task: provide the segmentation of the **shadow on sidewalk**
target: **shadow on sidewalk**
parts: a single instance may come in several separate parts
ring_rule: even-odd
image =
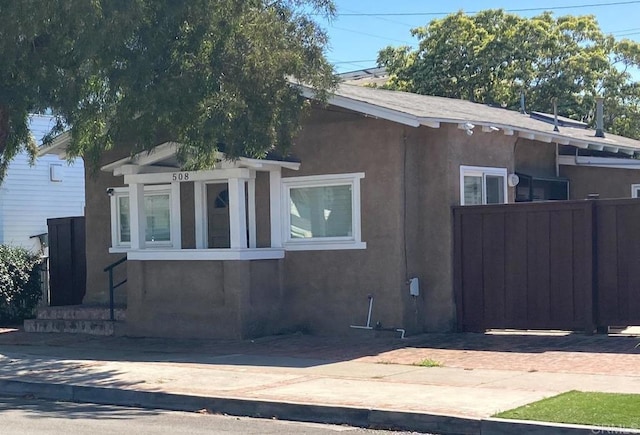
[[[26,413],[28,418],[48,418],[71,419],[110,420],[126,420],[160,414],[160,412],[149,409],[140,409],[118,406],[75,403],[70,403],[36,399],[31,397],[21,398],[0,396],[0,417],[4,412],[13,411],[18,407],[21,413]]]
[[[10,379],[28,382],[59,384],[71,383],[76,384],[90,383],[95,386],[104,387],[116,387],[121,388],[134,387],[141,382],[129,382],[117,379],[122,372],[114,370],[101,369],[101,362],[93,361],[67,361],[53,356],[16,354],[0,355],[0,378]]]
[[[0,329],[0,351],[9,349],[32,355],[37,354],[77,360],[168,362],[220,365],[241,365],[302,368],[383,355],[394,350],[409,348],[421,350],[440,349],[464,351],[471,355],[476,351],[485,351],[511,353],[541,354],[548,352],[582,352],[592,354],[640,354],[640,348],[635,348],[640,339],[636,336],[610,335],[585,335],[580,333],[554,334],[535,334],[518,332],[500,333],[455,333],[423,334],[402,340],[394,336],[382,337],[365,336],[361,337],[323,337],[298,334],[268,337],[252,340],[187,340],[155,338],[111,337],[52,333],[48,334],[26,333],[18,329]],[[82,376],[81,366],[77,376]]]

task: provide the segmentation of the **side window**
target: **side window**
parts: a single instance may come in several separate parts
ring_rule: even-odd
[[[367,246],[361,241],[360,214],[360,181],[364,176],[363,172],[354,174],[346,174],[300,177],[289,177],[282,180],[283,189],[284,245],[286,249],[298,250],[337,249],[362,249]]]
[[[506,168],[491,168],[468,166],[460,166],[460,197],[461,205],[469,205],[498,204],[507,202],[507,172]]]
[[[172,242],[171,228],[171,189],[167,186],[147,186],[145,192],[144,197],[146,221],[145,241],[148,245],[171,246]],[[112,188],[111,207],[111,218],[112,248],[129,248],[131,240],[130,205],[128,188]]]
[[[640,198],[640,184],[632,184],[631,187],[631,197],[634,198]]]

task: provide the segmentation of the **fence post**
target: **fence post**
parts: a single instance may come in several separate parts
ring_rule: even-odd
[[[591,245],[587,251],[591,258],[591,284],[589,289],[585,293],[585,333],[590,336],[597,328],[597,310],[596,310],[598,294],[598,214],[597,216],[598,201],[598,197],[589,197],[587,202],[588,206],[586,220],[589,224],[590,235],[587,234],[586,241]]]

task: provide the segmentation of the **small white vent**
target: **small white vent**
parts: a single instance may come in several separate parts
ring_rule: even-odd
[[[62,182],[63,178],[63,166],[60,164],[50,164],[50,181],[55,182]]]

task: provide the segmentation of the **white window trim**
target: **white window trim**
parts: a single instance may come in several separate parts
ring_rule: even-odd
[[[631,197],[634,198],[640,198],[640,184],[632,184],[631,187]]]
[[[508,203],[507,168],[469,166],[460,165],[460,204],[464,206],[464,179],[465,175],[476,176],[481,176],[483,179],[483,184],[482,201],[483,205],[486,204],[486,175],[496,175],[504,177],[503,187],[504,191],[503,195],[505,204]]]
[[[364,172],[356,173],[321,175],[293,177],[286,177],[281,179],[282,233],[283,248],[288,251],[323,250],[366,249],[366,243],[361,241],[361,207],[360,180],[365,177]],[[352,237],[332,237],[297,239],[290,239],[290,233],[291,222],[290,215],[290,189],[295,188],[340,186],[343,185],[350,185],[352,194]]]
[[[175,199],[176,193],[179,195],[172,183],[163,185],[144,185],[145,196],[148,194],[168,194],[170,206],[170,241],[164,241],[153,242],[145,240],[145,248],[156,249],[174,249],[179,248],[181,238],[179,233],[180,229],[180,223],[179,208],[176,212],[174,201],[179,201],[179,197]],[[131,251],[131,242],[120,242],[120,222],[119,205],[118,200],[122,197],[129,197],[129,187],[118,187],[113,189],[113,193],[110,198],[111,216],[111,248],[109,248],[109,253],[125,253]],[[132,221],[129,225],[133,225]]]

